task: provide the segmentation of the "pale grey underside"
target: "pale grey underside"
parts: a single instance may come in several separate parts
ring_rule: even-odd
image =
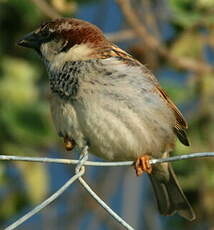
[[[81,61],[72,63],[74,67],[69,69],[66,68],[59,70],[65,73],[60,73],[52,70],[49,73],[52,86],[51,111],[57,131],[63,135],[67,135],[76,141],[77,145],[81,148],[87,143],[89,144],[90,152],[105,159],[112,160],[135,160],[137,157],[146,153],[158,157],[165,151],[170,151],[175,141],[175,136],[173,132],[173,128],[175,124],[175,118],[173,113],[166,103],[158,94],[154,92],[154,88],[157,83],[150,78],[141,66],[130,66],[126,65],[117,58],[114,57],[106,59]],[[71,85],[75,78],[79,78],[76,82],[78,87],[73,93]],[[62,84],[62,76],[60,80],[56,78],[63,75],[66,78]]]

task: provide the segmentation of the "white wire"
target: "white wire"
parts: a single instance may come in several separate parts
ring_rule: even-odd
[[[18,227],[19,226],[34,215],[40,211],[60,196],[73,182],[79,178],[81,179],[79,181],[83,186],[104,209],[116,220],[124,227],[129,230],[135,230],[127,223],[109,207],[108,206],[105,202],[98,197],[98,196],[81,177],[84,173],[85,169],[84,165],[88,158],[88,146],[84,146],[83,150],[75,170],[76,174],[70,179],[56,192],[43,202],[30,211],[22,217],[9,226],[4,229],[7,230],[12,230]]]
[[[38,157],[28,157],[22,156],[4,155],[0,155],[0,160],[11,161],[11,160],[16,161],[36,162],[43,163],[51,163],[68,164],[78,164],[79,160],[67,159],[56,158]],[[87,161],[83,164],[89,166],[128,166],[133,164],[133,161],[112,162],[101,162]]]
[[[214,152],[204,152],[202,153],[194,153],[186,154],[170,157],[158,159],[152,159],[150,160],[150,164],[154,164],[167,162],[171,162],[179,160],[191,159],[196,158],[213,157],[214,157]]]
[[[11,161],[9,160],[18,161],[34,162],[47,163],[51,163],[70,164],[78,164],[79,160],[68,159],[52,158],[32,157],[17,156],[7,155],[0,155],[0,160]],[[175,161],[195,158],[210,157],[214,157],[214,152],[205,152],[201,153],[194,153],[181,155],[173,157],[164,158],[158,159],[151,159],[150,162],[152,164]],[[128,166],[133,165],[133,161],[112,162],[101,162],[87,161],[83,164],[86,166]]]
[[[133,228],[127,223],[118,215],[101,199],[99,197],[90,187],[84,180],[81,176],[84,174],[85,170],[84,165],[97,166],[128,166],[133,165],[133,161],[119,162],[97,162],[87,161],[88,157],[88,145],[83,150],[79,160],[65,159],[40,158],[38,157],[20,157],[14,156],[0,155],[0,160],[7,160],[35,162],[48,163],[54,163],[73,164],[77,164],[75,172],[77,173],[66,182],[63,186],[47,199],[12,224],[5,228],[5,230],[13,230],[27,220],[40,211],[60,196],[74,181],[78,179],[81,184],[98,203],[116,220],[124,227],[129,230],[133,230]],[[208,157],[214,157],[214,152],[205,152],[203,153],[196,153],[181,155],[178,156],[159,159],[151,159],[150,162],[152,164],[175,161],[180,160],[195,158]]]
[[[126,222],[118,215],[102,200],[90,187],[84,180],[83,178],[79,177],[79,181],[83,186],[89,193],[104,209],[119,223],[124,227],[129,230],[135,230]],[[77,166],[76,167],[76,173],[78,173],[83,167],[84,169],[84,165],[88,158],[88,146],[87,146],[83,149],[82,154],[82,155]]]
[[[81,176],[84,174],[84,168],[82,168],[77,174],[72,177],[58,190],[47,199],[43,202],[37,206],[29,212],[20,218],[12,224],[5,228],[5,230],[12,230],[16,228],[22,224],[24,222],[40,211],[48,205],[59,197],[67,188]]]
[[[126,222],[117,214],[98,196],[90,187],[84,180],[82,177],[79,177],[79,180],[80,182],[83,186],[94,199],[109,213],[114,219],[124,227],[129,230],[134,230],[134,228],[132,227]]]

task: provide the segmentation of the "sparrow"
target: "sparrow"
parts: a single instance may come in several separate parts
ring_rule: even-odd
[[[133,161],[137,176],[147,172],[151,180],[157,200],[158,208],[161,215],[171,215],[176,213],[189,220],[195,220],[195,214],[192,208],[180,186],[170,163],[166,163],[150,166],[149,158],[165,158],[174,148],[177,137],[184,145],[189,146],[189,142],[186,133],[187,123],[181,113],[162,88],[153,74],[143,65],[126,52],[107,40],[99,28],[88,22],[73,18],[60,18],[42,24],[39,28],[23,37],[17,44],[21,46],[34,49],[41,57],[47,69],[50,87],[50,104],[52,117],[59,136],[64,138],[65,148],[71,151],[75,145],[81,150],[87,145],[92,154],[110,161]]]

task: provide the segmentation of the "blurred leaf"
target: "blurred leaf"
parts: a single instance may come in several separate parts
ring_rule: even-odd
[[[7,196],[6,196],[2,202],[1,200],[1,205],[0,214],[1,218],[8,218],[10,216],[15,214],[16,212],[16,206],[14,205],[16,202],[16,194],[11,194]]]
[[[16,140],[16,144],[19,144],[31,146],[45,145],[51,135],[50,121],[46,119],[48,118],[46,113],[48,108],[44,109],[41,105],[34,103],[36,104],[29,104],[24,107],[20,106],[4,106],[1,114],[0,115],[1,120],[2,120],[9,131],[11,137]]]
[[[23,105],[26,103],[32,103],[37,99],[38,93],[35,84],[36,77],[39,75],[38,71],[26,61],[19,59],[9,57],[5,57],[1,62],[1,66],[3,74],[2,75],[0,79],[0,101],[2,101],[2,103],[19,104]]]
[[[49,180],[46,166],[44,164],[28,163],[19,162],[15,162],[16,165],[19,169],[22,175],[23,181],[24,179],[24,184],[26,188],[26,191],[30,200],[33,204],[36,204],[40,202],[47,194],[49,186]]]
[[[172,80],[164,81],[161,82],[161,86],[162,84],[167,93],[174,102],[179,106],[179,104],[185,104],[190,101],[194,98],[194,91],[193,87],[190,86],[185,84],[185,87],[183,84],[179,84],[174,81],[172,75]]]
[[[185,28],[193,26],[196,24],[202,24],[200,23],[207,24],[213,24],[214,20],[214,16],[212,12],[213,11],[210,11],[211,4],[209,0],[205,1],[201,0],[169,0],[169,5],[172,11],[172,17],[175,23],[176,23]]]
[[[39,73],[37,70],[26,61],[19,59],[9,57],[5,57],[1,63],[2,74],[0,78],[0,106],[1,110],[0,117],[0,127],[4,127],[5,132],[1,137],[6,140],[2,146],[6,152],[13,146],[24,146],[30,146],[34,147],[48,144],[52,135],[52,130],[50,125],[49,108],[46,101],[41,101],[38,96],[39,94],[39,89],[36,83]]]
[[[213,9],[214,5],[214,1],[212,0],[197,0],[196,3],[197,1],[197,6],[200,8],[209,10],[212,9]]]
[[[202,79],[203,95],[202,95],[203,97],[208,99],[210,103],[213,103],[214,95],[214,74],[210,74],[208,75],[203,75]],[[211,108],[212,109],[214,109],[212,105]]]
[[[35,6],[31,1],[27,0],[8,0],[8,3],[17,9],[17,11],[22,12],[24,12],[23,16],[25,20],[28,24],[32,26],[34,24],[40,19],[42,14],[41,13],[37,7],[35,7]]]
[[[171,51],[173,55],[183,57],[190,57],[196,59],[201,59],[202,57],[202,53],[204,45],[202,41],[201,36],[199,33],[193,32],[185,32],[187,33],[182,33],[180,37],[174,42],[171,48]]]
[[[75,1],[70,1],[62,0],[60,1],[56,0],[52,0],[51,2],[55,9],[57,9],[57,11],[58,11],[65,14],[68,13],[66,14],[72,15],[74,11],[75,12],[77,8],[77,5]]]

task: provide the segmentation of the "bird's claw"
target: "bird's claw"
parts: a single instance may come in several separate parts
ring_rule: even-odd
[[[72,151],[75,146],[75,141],[68,138],[69,137],[64,137],[64,145],[66,150],[68,151]]]
[[[150,156],[148,155],[144,155],[140,157],[136,160],[134,167],[135,167],[136,175],[139,176],[143,174],[143,172],[147,172],[147,173],[151,174],[152,170],[152,167],[149,161],[150,160]]]

